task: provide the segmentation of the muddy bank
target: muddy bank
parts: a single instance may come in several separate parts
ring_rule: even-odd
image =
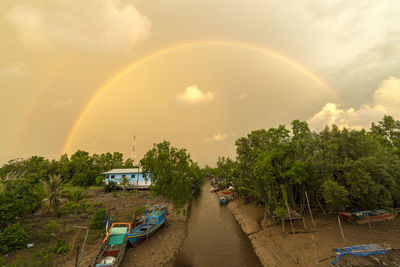
[[[329,266],[329,260],[323,260],[333,255],[333,248],[353,245],[375,243],[387,243],[393,248],[400,248],[400,218],[386,222],[373,223],[370,230],[369,225],[354,225],[343,222],[342,226],[346,242],[342,238],[338,224],[337,216],[316,216],[315,220],[316,224],[316,230],[309,218],[305,218],[306,228],[311,232],[305,232],[302,220],[294,222],[295,235],[291,234],[292,230],[289,222],[285,224],[285,228],[284,233],[281,224],[269,227],[262,227],[261,225],[263,218],[263,208],[259,207],[254,204],[245,204],[237,199],[228,204],[229,209],[241,226],[243,230],[248,236],[257,255],[264,266],[315,266],[315,261],[319,262],[319,266]],[[314,251],[313,241],[315,246],[315,254]]]
[[[122,267],[135,266],[171,266],[183,242],[185,235],[186,220],[187,216],[182,214],[177,215],[172,204],[168,205],[169,213],[166,224],[153,235],[149,239],[145,240],[136,247],[134,248],[128,247],[126,251],[125,256],[121,264]]]

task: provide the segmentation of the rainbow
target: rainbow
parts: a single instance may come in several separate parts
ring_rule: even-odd
[[[304,66],[297,62],[268,48],[245,43],[229,41],[213,40],[209,41],[201,41],[188,43],[177,45],[160,50],[150,54],[132,63],[110,78],[105,84],[100,87],[82,110],[73,125],[68,135],[62,150],[62,154],[67,153],[71,144],[73,138],[82,122],[96,102],[102,97],[107,90],[108,90],[117,82],[128,73],[144,63],[156,58],[172,52],[187,48],[202,46],[228,46],[242,48],[251,50],[265,54],[277,59],[289,65],[302,73],[314,81],[322,87],[325,88],[335,96],[340,99],[335,90],[334,90],[321,78]]]

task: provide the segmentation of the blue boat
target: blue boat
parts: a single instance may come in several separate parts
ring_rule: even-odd
[[[133,247],[140,243],[141,241],[150,236],[160,228],[165,222],[167,217],[168,211],[167,207],[163,205],[161,206],[155,205],[152,210],[146,210],[145,215],[141,218],[141,223],[134,227],[130,232],[126,234],[126,236],[129,242]]]
[[[333,265],[339,264],[341,257],[348,255],[354,256],[365,257],[374,256],[387,253],[389,249],[385,248],[378,244],[369,244],[365,245],[359,245],[347,247],[344,247],[341,251],[338,247],[334,249],[336,256],[336,257],[332,262]],[[365,266],[363,265],[356,265],[359,266]],[[379,266],[384,266],[382,265],[376,265]]]

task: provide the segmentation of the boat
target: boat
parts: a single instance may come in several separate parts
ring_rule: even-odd
[[[126,234],[131,231],[132,225],[131,223],[113,223],[110,229],[107,233],[102,245],[102,246],[97,254],[95,259],[89,267],[101,267],[99,266],[115,267],[119,266],[124,255],[127,244]]]
[[[164,205],[161,206],[155,205],[152,210],[146,210],[144,217],[143,215],[140,223],[133,227],[126,235],[127,239],[132,247],[136,246],[138,244],[146,238],[150,236],[160,228],[165,222],[168,214],[168,208]]]
[[[369,244],[365,245],[358,245],[347,247],[341,249],[337,248],[334,248],[336,258],[331,262],[333,266],[400,266],[400,249],[391,249],[390,246],[382,246],[379,244]]]
[[[221,195],[219,198],[221,206],[222,205],[226,205],[227,203],[227,201],[224,195]]]
[[[377,222],[386,221],[394,219],[396,215],[383,209],[377,209],[379,210],[367,211],[358,211],[346,213],[338,213],[339,216],[344,220],[351,223],[361,224],[365,224],[371,222]]]

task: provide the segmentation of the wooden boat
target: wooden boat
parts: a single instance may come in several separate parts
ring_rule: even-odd
[[[131,231],[131,223],[114,223],[111,227],[107,234],[99,251],[90,267],[101,267],[99,266],[115,267],[119,266],[124,255],[127,243],[126,234]]]
[[[334,249],[336,258],[332,262],[332,266],[400,266],[400,249],[392,249],[389,247],[385,247],[378,244],[368,244],[366,245],[358,245],[349,247],[345,247],[341,249],[337,248]]]
[[[360,211],[345,213],[338,213],[339,216],[344,220],[351,223],[364,224],[371,222],[378,222],[390,220],[394,219],[397,216],[383,209],[378,209],[380,210],[368,211]]]
[[[220,204],[222,205],[226,205],[227,203],[227,201],[224,195],[221,195],[219,198]]]
[[[126,235],[129,242],[131,246],[135,246],[141,242],[141,241],[150,236],[155,232],[165,223],[168,211],[166,206],[159,206],[155,205],[152,210],[146,210],[146,212],[139,224],[133,227]]]

